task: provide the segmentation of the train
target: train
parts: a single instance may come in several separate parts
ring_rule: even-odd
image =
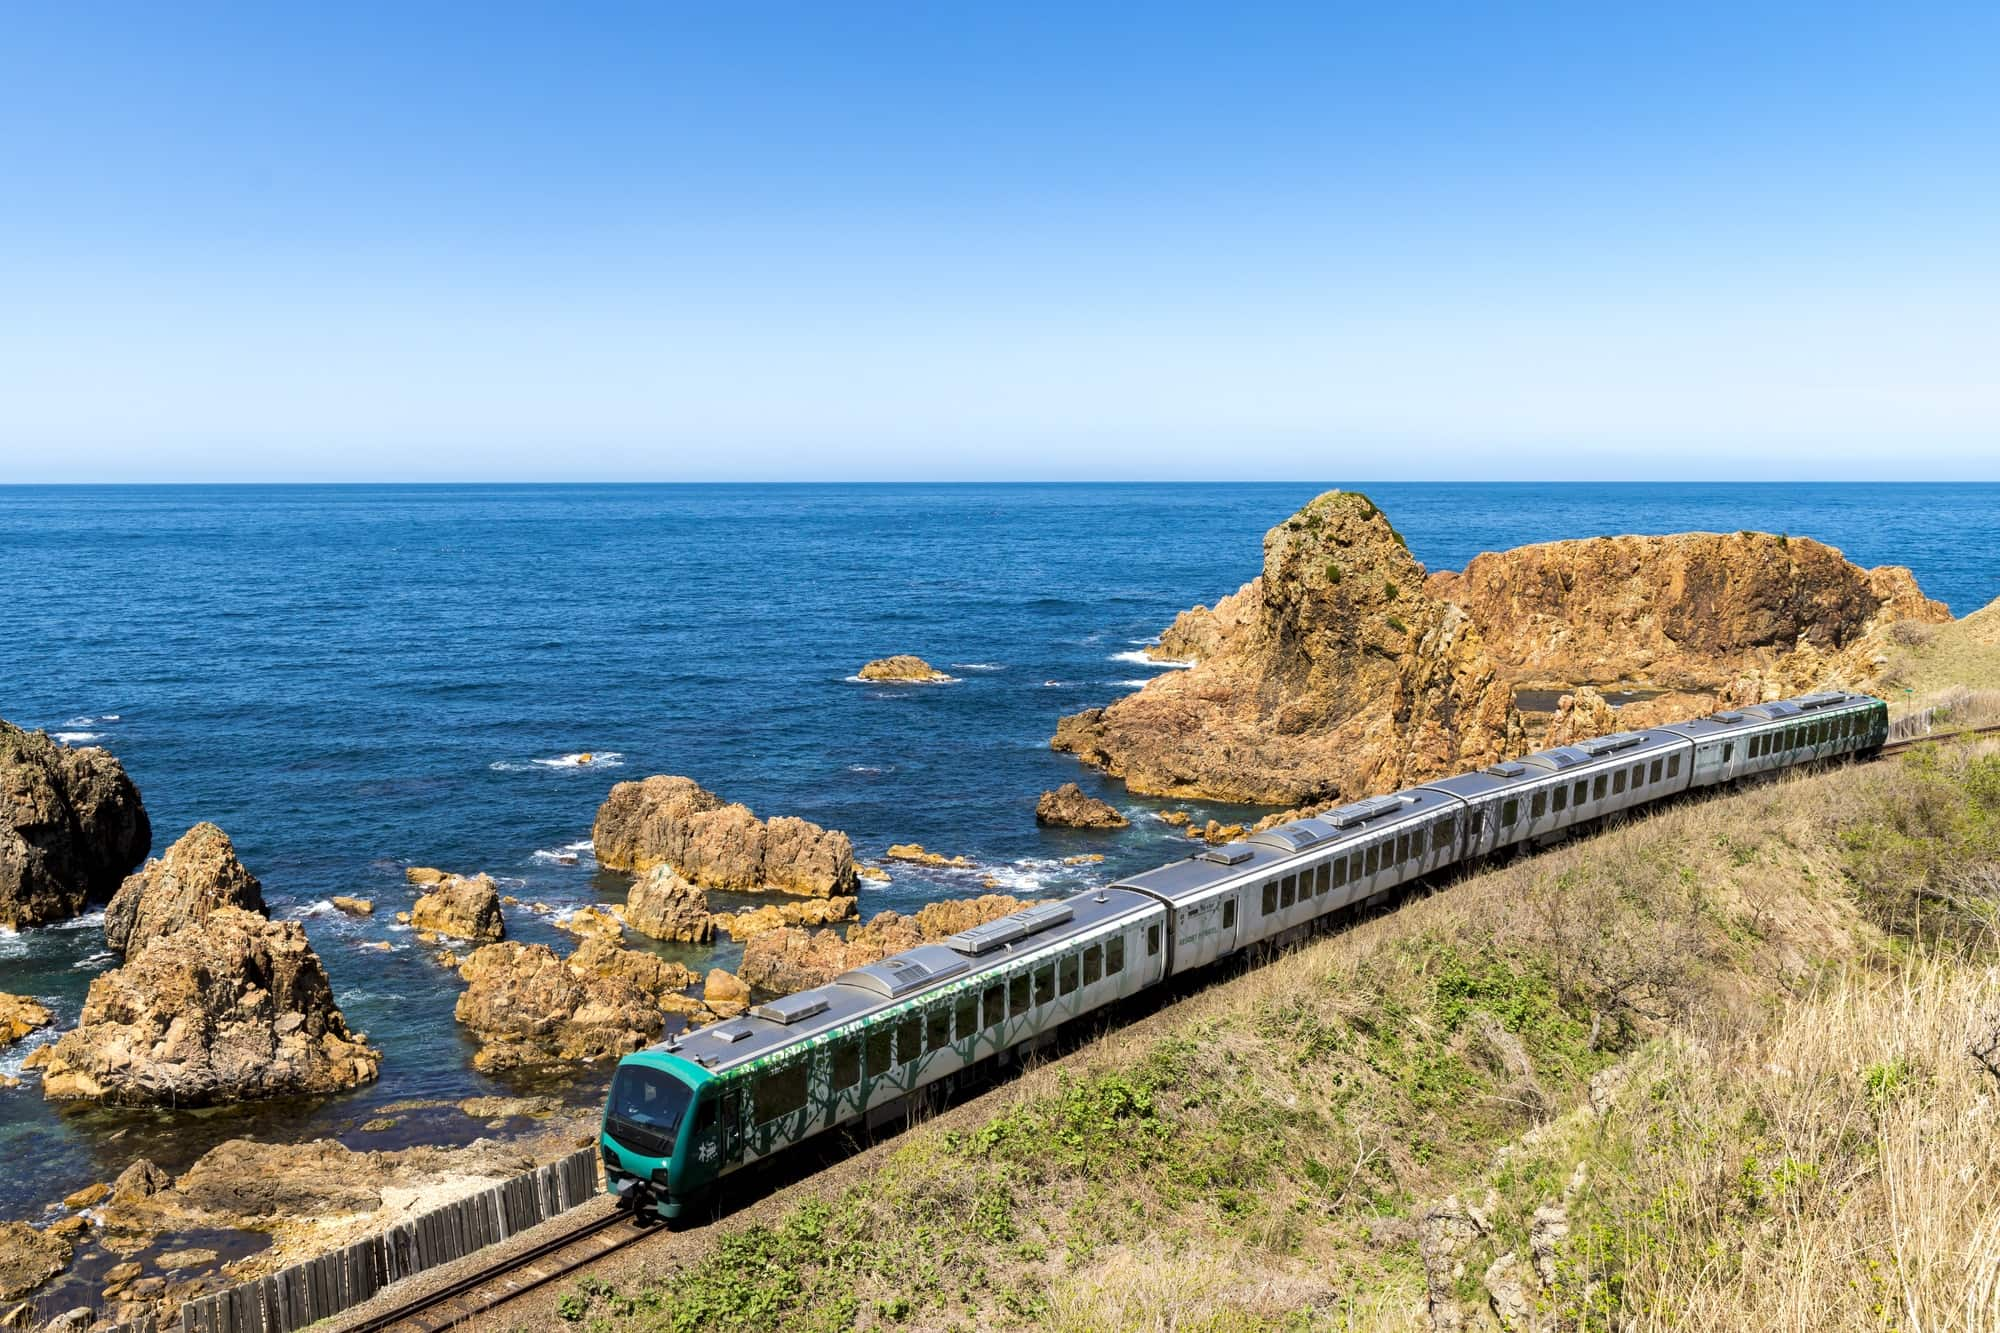
[[[1176,977],[1253,949],[1298,939],[1328,916],[1428,876],[1515,848],[1545,846],[1599,820],[1681,794],[1803,765],[1873,754],[1888,737],[1887,705],[1875,696],[1829,691],[1711,714],[1695,720],[1579,741],[1291,821],[1053,903],[1033,907],[843,973],[829,984],[758,1004],[741,1016],[673,1036],[621,1059],[609,1086],[599,1144],[608,1189],[633,1211],[671,1221],[742,1172],[818,1135],[844,1127],[876,1127],[907,1115],[921,1097],[947,1094],[964,1078],[1048,1044],[1066,1026]]]

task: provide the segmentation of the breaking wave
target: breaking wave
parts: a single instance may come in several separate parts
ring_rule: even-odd
[[[1195,661],[1155,658],[1140,650],[1134,649],[1110,655],[1110,660],[1169,670],[1188,669],[1195,665]]]

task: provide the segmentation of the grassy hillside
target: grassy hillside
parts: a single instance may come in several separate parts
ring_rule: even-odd
[[[1995,906],[2000,900],[2000,757],[1958,749],[1776,782],[1678,807],[1472,877],[1196,994],[871,1154],[866,1169],[648,1251],[647,1269],[569,1288],[557,1308],[580,1327],[633,1329],[1055,1326],[1059,1328],[1992,1328],[2000,1325],[2000,1051],[1983,1064],[1970,1053],[2000,1039]]]

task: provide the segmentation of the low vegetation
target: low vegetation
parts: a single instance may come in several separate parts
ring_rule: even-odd
[[[645,1280],[575,1286],[558,1308],[577,1327],[644,1330],[1040,1326],[1061,1328],[1990,1329],[2000,1325],[2000,997],[2000,755],[1957,746],[1685,802],[1605,833],[1486,871],[1229,979],[1010,1084],[976,1110],[905,1134],[856,1182],[711,1228]]]

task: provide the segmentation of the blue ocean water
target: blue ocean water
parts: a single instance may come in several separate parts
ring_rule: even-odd
[[[393,926],[408,862],[495,874],[519,898],[560,908],[622,900],[625,877],[596,871],[586,850],[592,815],[613,781],[658,772],[684,773],[764,814],[791,813],[848,831],[864,856],[903,840],[975,859],[977,871],[911,873],[863,890],[863,914],[983,889],[1055,893],[1182,853],[1183,841],[1150,819],[1124,834],[1038,831],[1031,810],[1040,790],[1072,778],[1134,812],[1153,807],[1046,749],[1058,715],[1113,698],[1159,671],[1135,651],[1188,604],[1215,600],[1258,572],[1262,532],[1334,482],[1255,485],[1147,485],[0,488],[0,716],[117,752],[143,791],[160,849],[199,819],[228,829],[276,913],[304,919],[349,1018],[387,1052],[380,1083],[339,1099],[175,1114],[50,1109],[33,1083],[0,1094],[0,1160],[39,1166],[0,1173],[0,1217],[22,1216],[145,1153],[176,1166],[229,1134],[339,1135],[357,1146],[477,1136],[480,1125],[452,1110],[407,1115],[387,1134],[359,1128],[389,1102],[511,1089],[470,1070],[471,1047],[451,1017],[458,981]],[[1901,563],[1961,615],[2000,595],[1992,546],[2000,485],[1365,485],[1433,570],[1523,542],[1611,533],[1756,528],[1821,538],[1862,564]],[[73,1023],[90,979],[110,963],[96,919],[0,938],[0,990],[41,994]],[[864,660],[917,652],[961,678],[948,687],[871,686],[848,679]],[[512,909],[512,935],[569,946],[546,918]],[[322,907],[336,892],[375,898],[377,916],[355,921]],[[578,1100],[593,1096],[601,1070],[566,1086]],[[1103,866],[1064,866],[1065,855],[1105,852]],[[727,965],[729,950],[676,955]]]

